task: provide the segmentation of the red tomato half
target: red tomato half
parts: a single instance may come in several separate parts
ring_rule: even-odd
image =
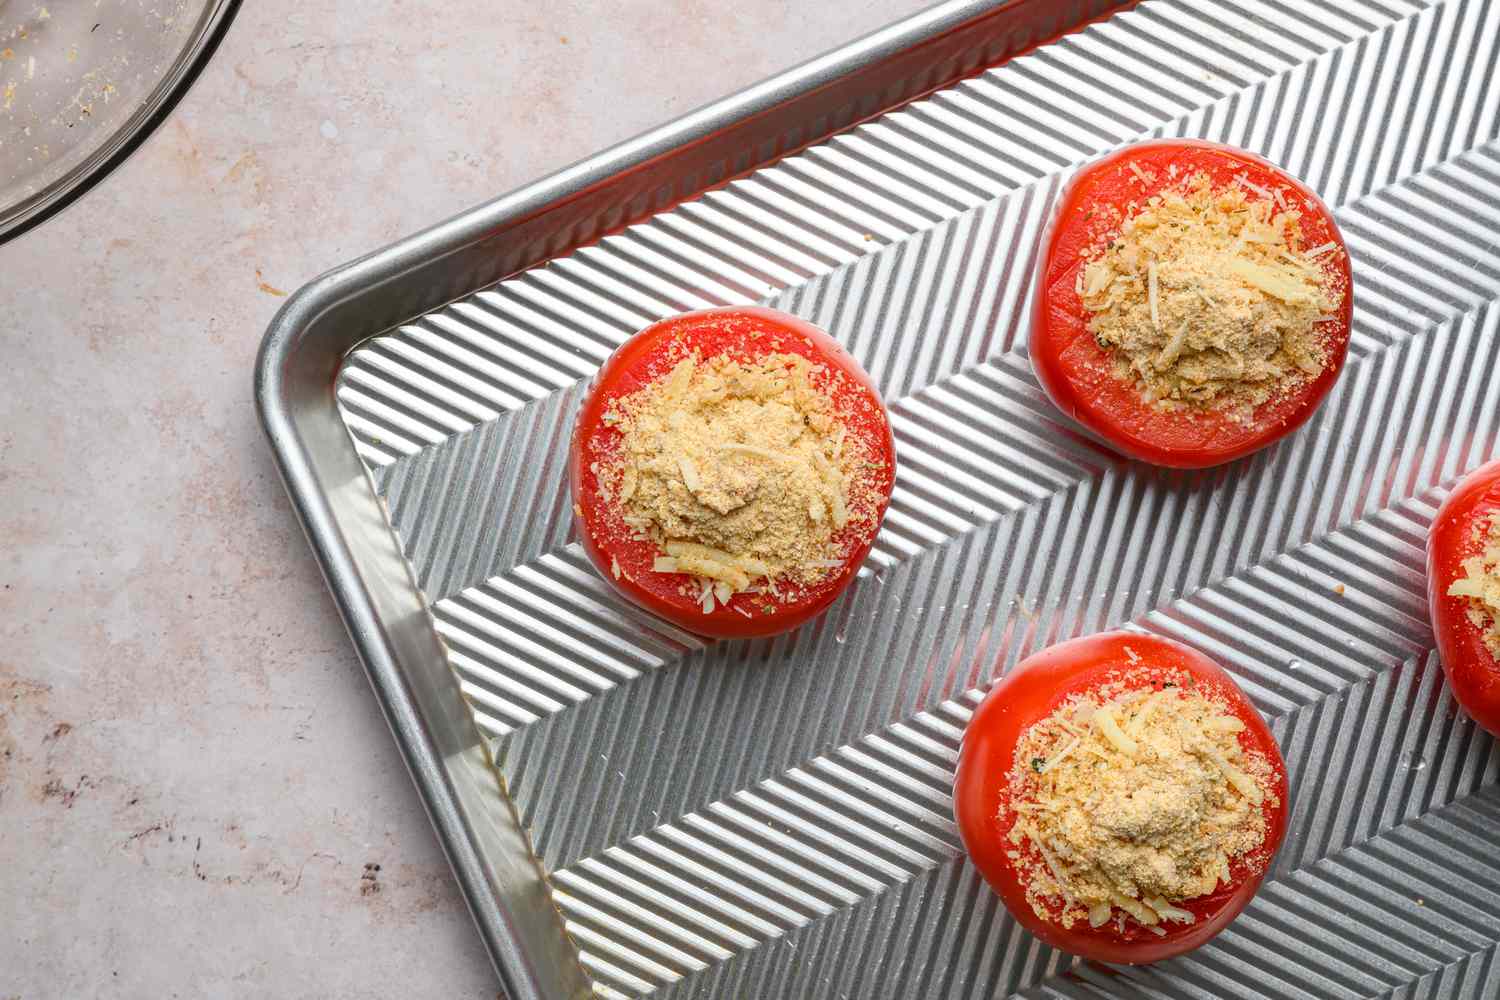
[[[1225,463],[1270,444],[1304,424],[1327,395],[1344,365],[1352,319],[1352,274],[1341,234],[1327,207],[1310,189],[1262,158],[1236,148],[1199,141],[1175,139],[1130,145],[1080,170],[1062,194],[1039,263],[1030,351],[1038,378],[1056,406],[1127,455],[1166,467],[1199,468]],[[1089,316],[1075,287],[1082,255],[1100,236],[1088,223],[1094,207],[1110,206],[1129,216],[1131,202],[1139,205],[1175,180],[1168,167],[1176,167],[1176,177],[1204,172],[1216,187],[1231,184],[1237,175],[1262,188],[1284,188],[1288,206],[1300,210],[1304,245],[1310,249],[1333,241],[1340,247],[1325,258],[1344,292],[1339,312],[1318,327],[1331,362],[1321,374],[1295,392],[1265,402],[1247,424],[1215,410],[1163,411],[1147,403],[1136,386],[1114,375],[1110,352],[1099,346],[1087,329]],[[1154,181],[1143,185],[1132,166]]]
[[[1428,593],[1432,624],[1443,668],[1457,701],[1483,728],[1500,737],[1500,666],[1483,641],[1481,630],[1467,615],[1468,599],[1448,595],[1447,590],[1454,581],[1465,574],[1462,562],[1478,553],[1482,546],[1474,530],[1500,509],[1500,460],[1480,467],[1460,482],[1438,512],[1430,531],[1427,548]]]
[[[599,371],[577,417],[570,453],[570,477],[578,536],[597,569],[624,597],[663,618],[698,634],[715,637],[765,636],[788,630],[821,613],[848,585],[868,553],[889,502],[894,480],[894,445],[888,419],[874,384],[851,356],[826,333],[795,317],[761,307],[732,307],[681,314],[648,327],[623,344]],[[689,576],[654,572],[653,560],[663,553],[653,543],[636,539],[616,506],[601,500],[592,463],[618,444],[620,431],[601,422],[610,403],[667,374],[685,356],[696,349],[706,359],[726,354],[746,360],[776,353],[796,353],[848,376],[830,394],[849,435],[861,439],[884,464],[877,487],[881,498],[875,528],[858,538],[854,526],[843,539],[851,553],[842,567],[792,601],[773,601],[761,595],[742,593],[708,613],[679,590]]]
[[[1125,964],[1148,963],[1179,955],[1208,941],[1232,921],[1252,899],[1286,831],[1288,796],[1284,762],[1269,729],[1243,691],[1216,663],[1197,651],[1166,638],[1116,631],[1076,639],[1055,645],[1026,659],[994,686],[975,712],[963,736],[954,787],[955,813],[961,839],[977,868],[1019,923],[1049,945],[1093,960]],[[1168,924],[1162,937],[1129,920],[1121,931],[1113,920],[1096,929],[1085,923],[1068,928],[1038,916],[1026,899],[1025,888],[1007,852],[1013,848],[1006,839],[1016,817],[1007,807],[1015,747],[1024,731],[1050,715],[1068,696],[1097,689],[1124,669],[1166,675],[1189,673],[1202,688],[1221,697],[1247,728],[1239,735],[1244,749],[1264,755],[1273,765],[1276,806],[1266,797],[1267,838],[1258,850],[1231,863],[1231,883],[1206,896],[1176,904],[1196,915],[1194,924]],[[1132,664],[1126,646],[1138,657]]]

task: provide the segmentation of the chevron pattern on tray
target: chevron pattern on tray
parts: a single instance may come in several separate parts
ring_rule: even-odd
[[[1452,483],[1500,449],[1500,5],[1480,0],[1249,0],[1237,3],[1150,1],[378,338],[351,355],[337,386],[346,421],[383,497],[481,727],[496,739],[504,773],[600,996],[791,997],[1490,997],[1500,995],[1500,749],[1453,706],[1431,649],[1422,576],[1426,526]],[[1078,963],[1021,933],[958,851],[948,789],[962,727],[989,682],[1032,651],[1061,639],[1120,625],[1179,637],[1225,663],[1273,723],[1293,780],[1293,826],[1269,882],[1244,916],[1207,948],[1156,967],[1120,969]],[[824,619],[775,640],[710,644],[620,603],[572,542],[564,463],[573,414],[591,372],[636,328],[681,309],[760,301],[807,317],[844,342],[878,382],[890,405],[901,464],[892,509],[869,565]],[[1055,194],[1075,166],[1122,142],[1153,136],[1199,136],[1256,149],[1305,179],[1333,205],[1354,259],[1358,298],[1349,366],[1321,412],[1292,439],[1227,467],[1192,474],[1122,462],[1060,419],[1038,388],[1027,356],[1029,280]]]

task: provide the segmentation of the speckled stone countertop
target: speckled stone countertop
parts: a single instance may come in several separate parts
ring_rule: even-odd
[[[294,519],[255,420],[250,382],[256,346],[284,294],[322,271],[923,6],[923,0],[806,5],[789,0],[434,4],[259,0],[247,4],[196,86],[137,154],[70,210],[0,250],[0,989],[0,997],[495,997],[496,981]]]

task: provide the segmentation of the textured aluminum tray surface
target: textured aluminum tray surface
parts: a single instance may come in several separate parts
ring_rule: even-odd
[[[602,996],[794,997],[1500,996],[1500,750],[1453,706],[1432,649],[1424,599],[1423,546],[1427,523],[1454,480],[1500,451],[1500,4],[1478,0],[1148,2],[824,142],[569,255],[469,296],[359,347],[339,372],[337,397],[482,730],[488,735],[584,966]],[[1137,970],[1079,963],[1020,932],[962,856],[950,816],[949,783],[962,727],[989,682],[1030,652],[1063,638],[1121,625],[1179,637],[1225,662],[1271,721],[1289,763],[1293,817],[1287,843],[1258,899],[1222,937],[1187,957]],[[630,332],[676,310],[751,301],[789,310],[829,330],[865,365],[889,401],[901,461],[894,501],[868,568],[822,620],[774,640],[708,644],[618,602],[572,540],[564,461],[572,413],[592,372]],[[1039,391],[1026,354],[1028,287],[1040,233],[1060,185],[1076,165],[1133,138],[1200,135],[1258,150],[1307,180],[1333,207],[1350,245],[1358,291],[1349,365],[1326,405],[1298,435],[1216,471],[1168,472],[1120,460],[1062,422]]]

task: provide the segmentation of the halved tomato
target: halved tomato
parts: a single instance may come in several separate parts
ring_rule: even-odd
[[[1500,460],[1479,467],[1460,482],[1436,514],[1427,543],[1428,594],[1432,626],[1445,673],[1456,700],[1477,723],[1490,732],[1500,737],[1500,664],[1487,648],[1481,628],[1468,615],[1469,598],[1448,595],[1448,588],[1465,573],[1463,561],[1479,553],[1490,518],[1500,512]]]
[[[1285,835],[1288,799],[1285,766],[1275,740],[1253,704],[1228,674],[1208,657],[1178,642],[1161,637],[1116,631],[1066,641],[1030,656],[996,684],[975,711],[962,739],[954,789],[955,813],[960,836],[975,865],[1018,922],[1047,944],[1090,959],[1121,964],[1148,963],[1179,955],[1208,941],[1230,923],[1252,899]],[[1015,849],[1006,839],[1016,817],[1009,807],[1010,778],[1016,745],[1025,731],[1054,712],[1072,694],[1092,692],[1124,672],[1148,685],[1153,674],[1165,678],[1189,674],[1204,690],[1220,697],[1246,726],[1238,736],[1246,750],[1263,755],[1273,764],[1273,795],[1264,800],[1267,835],[1261,847],[1230,864],[1231,881],[1205,896],[1177,904],[1197,917],[1193,924],[1170,924],[1162,937],[1132,921],[1092,928],[1085,922],[1068,928],[1038,916],[1026,899],[1026,889],[1009,852]]]
[[[761,307],[730,307],[681,314],[647,327],[616,350],[597,375],[577,417],[570,452],[570,478],[577,531],[586,552],[605,579],[627,599],[665,619],[698,634],[715,637],[742,637],[775,634],[795,627],[825,610],[852,580],[869,551],[890,499],[895,473],[894,444],[886,411],[870,378],[847,352],[824,332],[798,318]],[[595,461],[615,448],[622,432],[601,420],[611,403],[666,375],[680,361],[694,350],[706,359],[728,354],[743,361],[780,353],[798,354],[846,375],[831,391],[834,408],[850,436],[861,441],[884,465],[874,473],[879,502],[874,526],[861,533],[852,525],[839,540],[850,553],[841,567],[791,600],[774,600],[764,595],[740,592],[708,613],[682,590],[688,576],[654,572],[653,563],[663,552],[624,523],[619,505],[605,502],[599,493]]]
[[[1202,141],[1175,139],[1132,144],[1081,169],[1062,193],[1039,260],[1030,352],[1040,382],[1058,408],[1126,455],[1166,467],[1199,468],[1224,463],[1271,444],[1306,422],[1334,385],[1345,361],[1352,320],[1353,279],[1342,237],[1329,209],[1310,189],[1266,160],[1241,149]],[[1287,205],[1300,211],[1303,239],[1308,248],[1335,242],[1339,250],[1330,261],[1344,292],[1339,312],[1317,327],[1330,362],[1322,373],[1293,392],[1265,402],[1247,423],[1225,412],[1203,409],[1167,411],[1147,402],[1138,387],[1114,374],[1111,353],[1094,340],[1076,283],[1086,252],[1100,237],[1090,222],[1094,209],[1104,206],[1125,216],[1180,176],[1205,173],[1215,187],[1232,184],[1237,176],[1262,189],[1284,188]]]

